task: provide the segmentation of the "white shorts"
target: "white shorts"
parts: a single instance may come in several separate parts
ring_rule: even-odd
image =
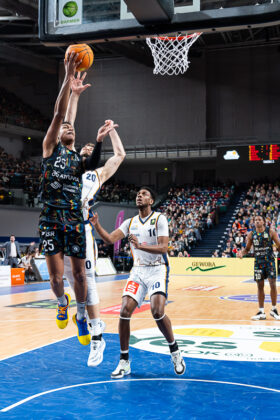
[[[95,240],[93,236],[92,230],[92,226],[88,223],[85,227],[86,235],[86,256],[85,267],[87,282],[88,289],[87,296],[87,305],[95,305],[99,303],[99,298],[96,286],[95,275],[96,258],[97,252],[96,254]],[[64,255],[64,274],[69,284],[74,292],[74,278],[72,272],[70,257]]]
[[[140,307],[145,298],[146,294],[148,293],[149,298],[154,294],[159,292],[165,294],[167,300],[168,294],[168,289],[169,275],[170,267],[165,265],[159,265],[157,266],[149,266],[133,267],[131,271],[125,287],[123,291],[123,296],[129,296],[133,298],[137,303],[139,308]]]

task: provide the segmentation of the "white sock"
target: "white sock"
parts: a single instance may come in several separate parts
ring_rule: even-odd
[[[276,306],[272,306],[272,310],[274,310],[278,308]]]
[[[85,316],[85,314],[86,302],[77,302],[77,318],[79,321],[83,319]]]
[[[67,304],[67,300],[65,295],[64,293],[61,297],[57,297],[57,298],[59,305],[60,306],[65,307]]]
[[[97,336],[102,334],[102,332],[100,324],[100,318],[93,318],[95,319],[90,319],[89,321],[91,325],[91,335],[93,336]]]
[[[264,313],[264,308],[259,308],[259,311],[263,313]]]

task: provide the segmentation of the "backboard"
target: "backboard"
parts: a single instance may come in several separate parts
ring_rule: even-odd
[[[278,24],[280,20],[280,0],[175,0],[175,14],[171,23],[167,23],[147,26],[139,24],[127,7],[126,3],[122,0],[39,0],[39,38],[46,43],[58,43],[66,46],[69,42],[86,41],[96,41],[121,40],[143,38],[152,35],[172,34],[180,32],[185,33],[191,33],[197,31],[207,32],[222,31]]]

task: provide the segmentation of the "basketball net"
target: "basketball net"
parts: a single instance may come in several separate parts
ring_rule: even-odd
[[[155,67],[153,73],[163,75],[177,75],[185,73],[189,67],[188,54],[190,48],[199,37],[202,33],[195,33],[193,34],[184,36],[180,35],[173,37],[163,36],[147,38],[146,40],[147,44],[150,48],[153,56],[154,62]]]

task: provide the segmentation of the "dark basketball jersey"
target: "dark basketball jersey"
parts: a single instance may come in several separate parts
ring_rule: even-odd
[[[53,153],[50,157],[42,159],[42,175],[40,191],[40,201],[46,205],[64,209],[81,209],[82,175],[84,171],[82,163],[82,157],[77,152],[69,150],[68,148],[59,143],[55,148]]]
[[[253,232],[253,237],[252,235],[253,242],[255,259],[257,260],[264,261],[269,261],[274,260],[273,245],[273,241],[270,236],[269,231],[269,227],[268,227],[263,231],[265,232],[258,233],[255,229]]]

